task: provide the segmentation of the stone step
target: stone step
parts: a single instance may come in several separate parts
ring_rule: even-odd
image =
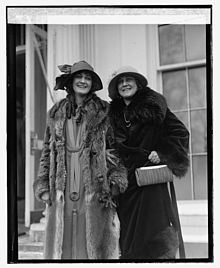
[[[43,242],[31,242],[29,241],[25,242],[21,242],[19,241],[18,245],[18,249],[19,251],[23,251],[28,252],[28,251],[35,252],[43,252]]]
[[[198,243],[201,244],[205,243],[204,244],[208,243],[208,212],[207,201],[205,200],[201,200],[195,201],[178,201],[178,209],[179,213],[182,232],[184,242],[187,243],[194,244]]]
[[[29,232],[30,240],[30,241],[35,242],[42,242],[44,241],[45,229],[45,224],[43,223],[34,223],[32,224],[31,224]]]
[[[208,214],[208,207],[207,200],[187,200],[189,201],[184,200],[185,201],[181,200],[177,201],[177,203],[178,207],[179,215],[183,216],[184,215],[190,216],[191,215],[196,216],[194,215],[207,216]]]
[[[185,220],[180,219],[183,237],[186,239],[183,241],[192,242],[194,237],[195,242],[198,242],[201,237],[201,242],[207,242],[208,240],[208,227],[206,223],[202,225],[200,221],[202,219],[198,219],[196,215],[195,217],[191,215],[192,216],[188,216],[188,220],[186,215],[184,219]],[[45,233],[44,230],[44,224],[39,223],[37,224],[32,224],[29,231],[30,239],[31,242],[43,242]]]
[[[23,251],[19,251],[18,254],[18,258],[19,260],[24,259],[22,260],[30,259],[32,260],[43,259],[43,253],[38,252],[34,252],[28,251],[29,252]]]
[[[43,252],[43,242],[33,242],[30,240],[30,236],[28,235],[23,236],[19,237],[18,242],[18,250],[22,252],[22,251],[26,252],[30,251],[31,252]]]
[[[29,243],[23,244],[19,244],[19,251],[20,251],[29,252],[27,251],[33,252],[37,252],[42,253],[43,251],[43,243],[41,242],[37,242],[33,243]]]
[[[186,258],[191,258],[195,259],[196,258],[208,258],[208,243],[184,243],[185,246]]]
[[[23,235],[25,236],[20,236],[18,239],[18,258],[21,259],[43,259],[43,242],[32,242],[29,235]]]
[[[196,226],[207,227],[208,225],[208,216],[206,215],[180,215],[180,218],[181,226]]]
[[[181,227],[183,236],[187,236],[191,235],[196,236],[202,236],[207,237],[208,240],[208,228],[203,226],[183,226]]]
[[[202,239],[202,236],[195,235],[193,239],[193,237],[189,235],[187,236],[183,235],[186,254],[186,258],[207,258],[208,256],[208,243],[204,242],[208,239]],[[27,235],[23,237],[19,237],[19,259],[43,259],[43,242],[32,242],[30,241],[30,237]],[[199,242],[196,242],[198,239],[199,238]],[[178,259],[178,254],[177,257]]]
[[[204,258],[208,258],[208,244],[206,243],[184,243],[186,259],[191,259]],[[179,259],[179,252],[177,252],[176,258]]]

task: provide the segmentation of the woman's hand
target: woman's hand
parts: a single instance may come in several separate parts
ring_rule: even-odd
[[[115,167],[116,165],[116,161],[117,157],[113,154],[110,152],[112,152],[116,149],[106,149],[106,157],[107,161],[111,162]]]
[[[107,193],[106,194],[102,194],[99,199],[99,202],[106,208],[116,208],[116,205],[111,196],[111,194]]]
[[[160,163],[160,159],[156,151],[152,151],[148,157],[148,158],[152,163],[156,164]]]
[[[44,192],[41,196],[42,201],[48,204],[49,205],[51,205],[51,202],[49,192]]]

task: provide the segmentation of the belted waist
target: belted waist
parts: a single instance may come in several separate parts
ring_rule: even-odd
[[[67,152],[72,153],[76,153],[80,151],[81,147],[75,147],[77,148],[71,149],[67,148]]]

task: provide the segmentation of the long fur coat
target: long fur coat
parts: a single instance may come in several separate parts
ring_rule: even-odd
[[[189,133],[184,125],[168,108],[165,98],[160,94],[149,88],[145,88],[136,93],[131,103],[127,107],[122,99],[114,99],[110,105],[110,116],[114,129],[117,146],[121,156],[128,170],[128,187],[124,194],[120,195],[119,201],[118,212],[121,227],[120,240],[120,244],[122,255],[121,259],[143,259],[174,258],[178,245],[178,241],[177,228],[167,186],[165,183],[141,187],[137,186],[135,175],[135,169],[142,166],[154,165],[147,159],[151,151],[156,151],[161,159],[161,163],[167,165],[177,177],[183,177],[187,170],[189,162],[188,156]],[[130,122],[130,126],[125,124],[125,119]]]
[[[108,103],[100,99],[95,94],[85,106],[86,120],[86,128],[82,148],[80,152],[80,161],[82,164],[82,175],[85,187],[86,219],[86,231],[87,251],[89,259],[117,259],[119,255],[118,248],[119,230],[115,223],[116,210],[111,206],[104,207],[99,200],[105,200],[112,201],[111,184],[117,184],[120,192],[124,192],[127,186],[127,175],[125,167],[121,163],[119,158],[115,159],[117,165],[112,165],[106,158],[106,149],[111,148],[114,142],[113,132],[109,123],[108,114]],[[67,174],[66,165],[65,139],[66,107],[67,101],[63,100],[53,106],[48,115],[44,141],[44,146],[40,162],[38,177],[34,183],[34,190],[36,198],[41,200],[41,194],[46,191],[50,191],[51,206],[47,205],[46,216],[45,249],[44,251],[45,259],[61,259],[62,249],[64,218],[64,197]],[[54,118],[51,118],[51,114],[54,114]]]

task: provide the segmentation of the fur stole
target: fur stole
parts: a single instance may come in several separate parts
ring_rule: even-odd
[[[166,101],[163,95],[147,87],[143,89],[138,91],[134,97],[131,103],[126,107],[126,106],[122,98],[119,98],[112,101],[110,105],[110,117],[112,118],[113,122],[117,124],[118,119],[122,116],[124,111],[126,114],[126,118],[132,122],[140,121],[144,123],[157,124],[161,124],[164,120],[166,115],[167,105]]]

